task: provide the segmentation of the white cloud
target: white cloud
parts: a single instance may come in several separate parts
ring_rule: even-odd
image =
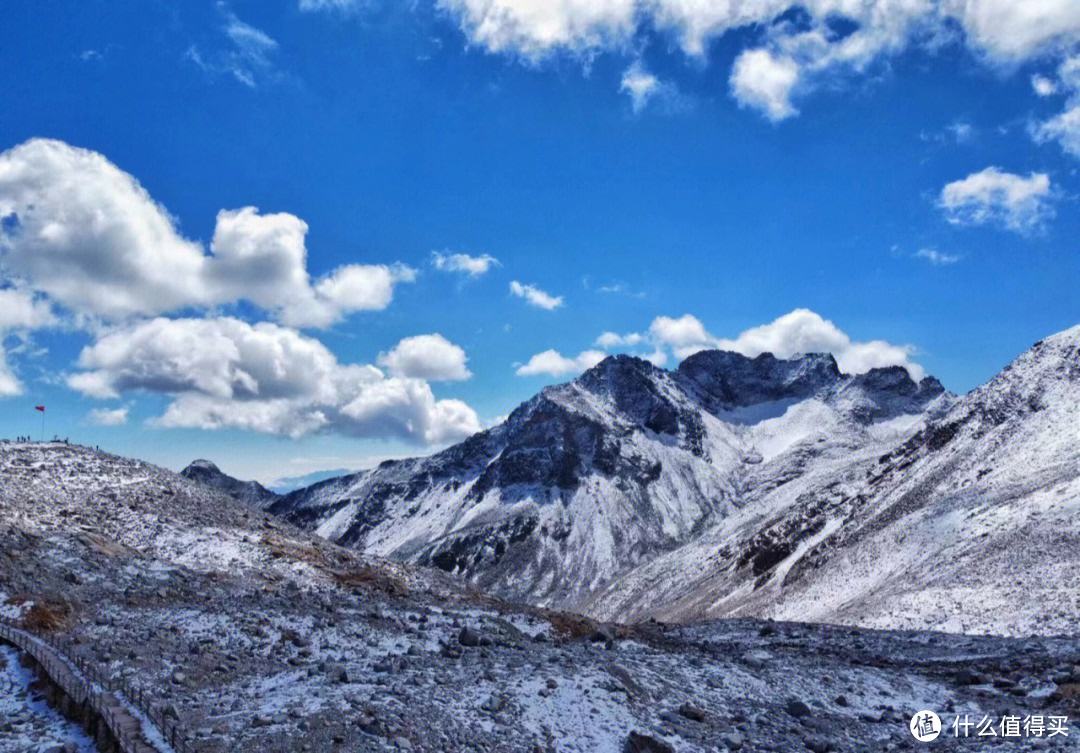
[[[1032,173],[1027,177],[1005,172],[995,166],[983,170],[948,184],[942,190],[939,201],[948,221],[954,224],[969,225],[995,224],[1019,233],[1028,233],[1038,230],[1053,214],[1051,187],[1049,177],[1044,173]]]
[[[404,338],[389,352],[380,354],[377,361],[379,365],[387,369],[394,375],[435,381],[444,380],[448,381],[469,379],[471,374],[467,367],[467,355],[461,347],[451,342],[438,333]]]
[[[1031,76],[1031,84],[1034,91],[1039,97],[1048,97],[1054,95],[1058,90],[1057,84],[1050,78],[1037,74]]]
[[[1031,132],[1036,142],[1041,143],[1056,141],[1064,151],[1074,157],[1080,158],[1080,55],[1075,55],[1062,62],[1058,69],[1058,82],[1038,76],[1033,79],[1033,84],[1040,95],[1046,96],[1059,92],[1067,95],[1066,108],[1059,114],[1043,122],[1033,125]]]
[[[635,346],[640,344],[645,341],[645,336],[640,333],[633,332],[619,335],[621,334],[609,331],[605,331],[595,340],[595,345],[606,350],[618,347],[631,346]]]
[[[796,309],[767,324],[745,330],[733,339],[718,339],[714,347],[740,353],[751,358],[767,352],[781,358],[788,358],[799,353],[823,352],[833,353],[842,372],[854,374],[862,373],[873,368],[896,365],[904,366],[915,379],[921,379],[924,374],[922,367],[910,360],[914,350],[911,346],[893,344],[880,340],[856,342],[832,322],[807,309]]]
[[[934,266],[946,266],[954,264],[960,261],[961,257],[959,255],[944,253],[932,248],[922,248],[915,252],[915,257],[926,261]]]
[[[733,351],[752,357],[768,352],[780,358],[788,358],[797,354],[813,352],[828,352],[834,355],[842,371],[849,373],[862,373],[872,368],[893,365],[903,366],[917,379],[924,375],[923,368],[911,360],[914,350],[911,346],[893,344],[880,340],[858,342],[853,340],[833,323],[808,309],[796,309],[767,324],[747,329],[734,338],[720,338],[710,334],[700,320],[689,314],[676,318],[661,316],[654,319],[649,331],[657,348],[670,348],[680,360],[707,348]]]
[[[557,377],[572,374],[578,374],[596,365],[607,356],[604,352],[593,350],[587,350],[574,357],[566,357],[555,350],[551,349],[532,356],[529,361],[516,369],[516,374],[520,376],[528,376],[545,375]]]
[[[951,134],[957,144],[964,144],[970,142],[974,137],[976,132],[974,126],[969,123],[961,121],[955,121],[946,127],[946,131]]]
[[[944,13],[954,16],[963,25],[970,43],[992,57],[1001,60],[1019,61],[1056,49],[1066,48],[1075,43],[1080,35],[1080,5],[1072,0],[967,0],[961,1],[945,0],[939,4]]]
[[[210,429],[233,428],[297,437],[320,430],[365,437],[396,437],[420,443],[438,444],[466,437],[480,429],[479,419],[469,406],[458,400],[436,400],[426,380],[386,375],[372,365],[342,365],[319,341],[272,323],[249,324],[232,318],[170,320],[159,318],[107,331],[79,355],[79,371],[68,378],[69,387],[92,397],[113,398],[134,391],[168,395],[173,399],[156,423],[161,426]]]
[[[205,311],[245,299],[292,327],[327,327],[352,311],[384,309],[391,302],[396,285],[415,279],[416,271],[403,265],[345,265],[315,280],[307,273],[306,223],[289,213],[263,214],[253,207],[220,211],[209,250],[180,234],[173,219],[135,179],[98,154],[56,141],[33,140],[0,154],[0,264],[7,287],[0,287],[0,335],[59,325],[54,305],[98,337],[79,355],[78,370],[66,379],[71,388],[97,398],[115,398],[131,392],[150,392],[172,397],[156,424],[210,429],[227,427],[294,436],[322,430],[367,437],[395,437],[438,445],[471,434],[481,427],[474,411],[459,400],[436,400],[426,379],[466,379],[464,351],[438,336],[407,338],[384,357],[390,376],[371,365],[342,365],[320,342],[273,323],[250,324],[231,318],[141,319],[166,312]],[[0,348],[0,395],[18,394],[23,389]],[[92,411],[87,420],[116,425],[127,415],[127,408]]]
[[[7,362],[7,355],[3,347],[0,345],[0,398],[17,396],[23,393],[23,386]]]
[[[553,310],[562,306],[564,302],[563,296],[554,296],[533,285],[527,284],[523,284],[515,280],[510,283],[510,292],[515,296],[523,299],[528,303],[533,306],[547,310]]]
[[[586,53],[591,50],[620,46],[628,41],[635,29],[636,0],[437,0],[438,4],[458,17],[465,32],[472,42],[494,52],[510,52],[535,61],[561,48],[576,53]]]
[[[1058,115],[1039,125],[1035,130],[1036,140],[1042,142],[1053,140],[1058,141],[1063,150],[1075,157],[1080,158],[1080,101],[1078,103]]]
[[[470,42],[489,51],[513,54],[533,64],[562,51],[585,58],[603,51],[625,52],[638,46],[652,30],[671,36],[687,55],[703,60],[709,43],[734,30],[754,30],[754,48],[739,55],[731,77],[732,93],[742,104],[759,109],[775,121],[797,114],[790,96],[796,84],[801,93],[850,73],[860,74],[876,62],[919,44],[933,50],[944,39],[959,37],[978,55],[993,65],[1013,64],[1043,56],[1059,55],[1080,41],[1080,5],[1073,0],[853,0],[757,0],[753,2],[711,2],[707,0],[439,0],[439,5],[457,19]],[[805,23],[791,23],[783,14],[797,8],[805,17]],[[835,20],[849,21],[851,29],[837,34]],[[651,87],[647,79],[641,79],[646,91]]]
[[[56,319],[47,301],[40,297],[28,291],[14,288],[0,288],[0,334],[5,332],[25,330],[33,330],[50,326],[56,323]]]
[[[205,52],[195,45],[191,46],[186,53],[187,59],[207,73],[213,75],[230,75],[243,85],[253,88],[257,86],[260,80],[276,78],[278,74],[272,59],[279,46],[277,41],[261,30],[241,20],[223,4],[219,3],[223,18],[222,31],[231,44],[226,48]]]
[[[109,427],[125,425],[128,421],[129,408],[124,407],[113,409],[93,409],[87,415],[86,420],[93,425]]]
[[[25,390],[9,363],[4,340],[11,334],[16,333],[25,339],[30,331],[54,325],[57,321],[48,302],[28,291],[14,288],[0,288],[0,397],[9,397],[22,394]]]
[[[671,348],[680,359],[700,350],[712,347],[715,340],[706,330],[701,321],[689,313],[678,318],[663,316],[656,317],[650,326],[649,332],[653,340],[658,346]]]
[[[781,359],[812,352],[827,352],[833,355],[842,371],[852,374],[863,373],[873,368],[898,365],[904,367],[917,380],[924,376],[924,369],[912,360],[915,350],[912,346],[894,344],[883,340],[855,341],[832,322],[807,309],[796,309],[767,324],[747,329],[733,338],[718,337],[710,333],[700,319],[690,314],[677,317],[657,316],[650,325],[648,335],[603,332],[595,343],[604,349],[650,345],[652,352],[631,353],[662,368],[667,364],[669,351],[679,360],[706,349],[728,350],[752,357],[768,352]],[[601,351],[587,350],[575,357],[568,357],[553,349],[535,355],[516,369],[519,376],[537,375],[562,376],[581,373],[600,362],[606,355]]]
[[[198,245],[179,236],[172,219],[131,176],[121,171],[100,154],[51,140],[34,139],[0,154],[0,217],[12,218],[0,238],[0,257],[6,270],[61,303],[81,312],[110,316],[174,309],[207,302],[208,297],[200,282],[206,259]]]
[[[660,368],[667,364],[668,356],[664,349],[664,345],[659,343],[654,335],[635,332],[621,334],[611,331],[605,331],[595,339],[594,345],[607,351],[618,350],[649,361]]]
[[[479,277],[487,273],[492,267],[500,266],[500,262],[493,256],[486,254],[475,256],[462,253],[456,253],[446,254],[438,252],[432,252],[432,264],[439,271],[463,273],[472,278]]]
[[[55,140],[33,139],[0,154],[0,240],[0,263],[9,275],[82,316],[112,320],[227,304],[246,298],[292,326],[326,327],[353,311],[382,309],[389,305],[396,284],[413,280],[415,271],[399,265],[348,265],[312,282],[306,269],[306,223],[289,213],[261,214],[253,207],[219,212],[209,255],[199,243],[180,236],[174,220],[132,176],[119,169],[100,154]]]
[[[789,58],[777,56],[765,49],[743,51],[736,59],[730,80],[731,90],[737,101],[743,106],[759,109],[772,121],[776,122],[798,114],[790,101],[791,93],[799,78],[799,66]]]
[[[624,71],[619,90],[629,95],[634,113],[640,112],[645,108],[650,100],[662,90],[662,84],[656,76],[646,70],[640,61],[636,61]]]

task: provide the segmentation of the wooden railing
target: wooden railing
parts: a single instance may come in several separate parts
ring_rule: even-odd
[[[143,688],[113,678],[70,650],[72,644],[63,642],[52,635],[37,636],[0,619],[0,639],[30,655],[42,668],[55,685],[78,705],[86,705],[102,720],[123,753],[195,753],[194,748],[189,745],[176,719],[166,713],[166,703],[155,703]],[[154,743],[147,735],[147,725],[154,734],[158,741]],[[133,709],[144,717],[140,719]]]

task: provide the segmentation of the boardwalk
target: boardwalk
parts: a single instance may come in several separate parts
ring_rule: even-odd
[[[174,753],[174,748],[162,744],[154,745],[147,738],[147,727],[153,737],[163,740],[167,738],[149,722],[139,719],[127,704],[97,682],[92,681],[83,670],[57,648],[44,640],[6,623],[0,622],[0,639],[16,647],[33,657],[51,679],[76,705],[89,708],[100,718],[118,744],[122,753]]]

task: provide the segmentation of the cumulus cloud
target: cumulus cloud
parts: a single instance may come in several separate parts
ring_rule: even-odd
[[[610,331],[605,331],[595,340],[595,345],[606,350],[618,347],[635,346],[640,344],[645,341],[645,336],[640,333],[633,332],[624,334],[620,334]]]
[[[650,326],[649,332],[654,342],[659,346],[671,348],[680,359],[700,350],[712,347],[715,340],[707,331],[702,322],[692,315],[686,314],[677,318],[662,316],[656,317]]]
[[[961,3],[944,0],[938,6],[944,14],[952,16],[961,23],[971,44],[993,58],[1001,60],[1018,61],[1030,58],[1041,53],[1070,47],[1080,36],[1080,5],[1070,0],[1030,0],[1023,2],[1012,0],[967,0]]]
[[[923,368],[911,360],[915,350],[911,346],[894,344],[881,340],[855,341],[832,322],[807,309],[796,309],[767,324],[747,329],[734,338],[716,337],[710,333],[699,319],[689,314],[676,318],[661,316],[654,319],[649,332],[658,347],[670,348],[680,360],[704,349],[728,350],[752,357],[769,352],[780,358],[787,358],[800,353],[829,352],[835,357],[842,371],[849,373],[862,373],[872,368],[896,365],[906,368],[913,377],[919,380],[924,374]]]
[[[832,322],[813,311],[800,308],[781,316],[769,323],[747,329],[731,339],[711,334],[699,318],[689,313],[678,317],[656,316],[646,334],[603,332],[595,343],[606,350],[619,349],[663,367],[671,352],[679,361],[705,349],[728,350],[752,357],[768,352],[781,359],[811,352],[827,352],[833,354],[842,372],[853,374],[862,373],[874,368],[897,365],[905,368],[917,380],[925,375],[924,368],[912,360],[916,349],[908,345],[899,345],[882,340],[856,341]],[[568,357],[553,349],[532,356],[529,361],[517,368],[517,375],[544,375],[557,377],[581,373],[600,362],[606,355],[603,351],[587,350],[574,357]]]
[[[993,166],[946,185],[941,191],[939,203],[949,223],[961,225],[975,225],[994,224],[1019,233],[1036,232],[1054,214],[1050,180],[1046,173],[1033,173],[1026,177],[1006,172]]]
[[[377,363],[397,376],[437,381],[444,380],[448,381],[465,380],[472,376],[466,365],[467,356],[464,350],[439,334],[430,334],[404,338],[390,351],[379,355]]]
[[[797,111],[791,104],[790,98],[799,76],[799,67],[791,58],[777,56],[764,48],[742,52],[736,59],[730,79],[732,93],[741,105],[758,109],[774,122],[796,115]]]
[[[432,252],[432,264],[438,271],[461,273],[473,278],[479,277],[485,274],[494,267],[500,266],[500,262],[493,256],[486,254],[475,256],[462,253],[452,253],[446,254],[438,252]]]
[[[992,64],[1013,64],[1041,56],[1059,55],[1080,41],[1080,6],[1070,0],[871,0],[856,3],[845,0],[764,0],[760,2],[709,2],[695,0],[438,0],[438,4],[456,18],[470,42],[487,50],[519,56],[531,64],[561,52],[587,58],[603,51],[623,52],[640,47],[642,39],[654,30],[673,39],[687,55],[703,59],[709,43],[735,30],[754,29],[754,46],[737,57],[731,76],[731,92],[740,103],[759,110],[774,122],[797,114],[790,96],[796,87],[804,93],[841,75],[862,73],[874,63],[918,44],[932,49],[942,39],[958,35],[976,55]],[[653,83],[642,77],[639,90],[649,92]],[[800,14],[800,22],[790,20],[793,9]],[[837,21],[846,22],[844,32],[838,31]]]
[[[0,154],[0,263],[9,275],[80,315],[108,320],[229,304],[246,298],[291,326],[326,327],[354,311],[384,309],[392,300],[395,284],[412,281],[416,272],[401,265],[349,265],[313,282],[306,269],[306,222],[288,213],[261,214],[254,206],[219,212],[209,255],[198,242],[182,237],[169,213],[135,179],[100,154],[55,140],[33,139]]]
[[[438,5],[456,16],[471,41],[493,52],[509,52],[534,61],[560,49],[582,54],[593,50],[623,45],[635,31],[636,0],[437,0]]]
[[[553,310],[562,306],[564,302],[563,296],[554,296],[533,285],[521,283],[515,280],[511,282],[509,288],[512,295],[523,299],[530,305],[546,310]]]
[[[56,319],[48,302],[40,296],[36,296],[30,291],[13,288],[0,288],[0,335],[4,332],[39,329],[56,324]]]
[[[88,413],[86,418],[87,422],[98,426],[111,427],[125,425],[128,421],[129,408],[125,407],[111,409],[93,409]]]
[[[833,354],[843,372],[855,374],[879,367],[899,365],[907,369],[915,379],[921,379],[924,374],[922,367],[910,361],[915,349],[910,346],[892,344],[882,340],[855,341],[832,322],[807,309],[796,309],[767,324],[745,330],[733,339],[717,339],[715,346],[723,350],[729,350],[753,357],[767,352],[781,358],[787,358],[799,353],[826,352]]]
[[[516,374],[520,376],[529,376],[544,375],[557,377],[573,374],[578,374],[600,363],[606,356],[605,352],[593,350],[586,350],[574,357],[566,357],[555,350],[551,349],[532,356],[527,362],[516,369]]]
[[[295,328],[330,326],[351,312],[388,307],[397,285],[415,280],[415,270],[403,265],[344,265],[317,279],[307,273],[306,222],[288,213],[260,213],[254,206],[220,211],[209,247],[182,236],[173,217],[132,177],[95,152],[37,138],[0,154],[0,281],[0,336],[58,325],[57,311],[95,334],[96,340],[81,351],[77,370],[66,379],[69,387],[94,398],[113,399],[139,392],[162,394],[172,398],[156,425],[213,429],[229,427],[296,437],[320,430],[366,437],[394,437],[436,445],[467,436],[481,427],[474,411],[460,400],[437,400],[427,380],[468,378],[464,351],[437,335],[407,338],[383,356],[389,375],[372,365],[342,365],[326,347]],[[229,317],[167,319],[160,313],[205,313],[240,301],[248,301],[281,322],[251,324]],[[23,389],[0,347],[0,395],[17,394]],[[92,411],[87,420],[117,426],[126,416],[127,408]]]
[[[135,391],[169,395],[173,400],[155,423],[161,426],[211,429],[234,428],[297,437],[317,431],[331,431],[361,437],[396,437],[419,443],[436,444],[461,439],[479,430],[481,424],[472,408],[458,400],[436,400],[428,383],[421,379],[387,375],[372,365],[341,364],[323,344],[296,331],[273,323],[252,324],[228,317],[204,319],[154,319],[111,329],[81,351],[77,372],[68,377],[68,386],[91,397],[112,398]]]

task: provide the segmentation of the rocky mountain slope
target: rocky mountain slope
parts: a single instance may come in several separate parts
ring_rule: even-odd
[[[795,485],[799,493],[772,494],[678,550],[669,552],[610,585],[588,605],[593,614],[636,618],[651,616],[680,620],[725,615],[760,615],[889,627],[912,627],[1005,634],[1076,633],[1080,624],[1080,392],[1080,326],[1037,343],[990,382],[960,399],[946,412],[889,451],[816,483]]]
[[[986,385],[958,399],[929,377],[917,384],[899,367],[843,376],[827,354],[785,360],[710,351],[695,354],[670,373],[628,356],[611,357],[573,382],[547,389],[517,409],[503,424],[429,458],[386,463],[374,470],[325,482],[284,496],[269,509],[330,539],[368,552],[445,569],[501,597],[580,611],[599,618],[632,621],[653,617],[682,621],[728,616],[775,616],[891,628],[900,627],[1019,635],[1075,633],[1080,622],[1080,375],[1080,326],[1041,341]]]
[[[816,504],[825,505],[840,479],[855,477],[918,430],[929,417],[946,410],[954,399],[931,377],[916,384],[902,368],[877,369],[857,376],[842,375],[830,354],[812,354],[790,360],[706,350],[687,359],[673,372],[629,356],[612,356],[570,384],[548,388],[515,410],[502,424],[432,457],[384,463],[374,470],[327,481],[282,497],[269,509],[336,542],[371,553],[455,572],[486,591],[506,598],[572,609],[604,609],[608,617],[638,616],[636,609],[607,609],[617,600],[596,601],[616,582],[660,557],[753,515],[761,525],[788,509],[807,507],[806,494],[824,492]],[[756,547],[728,554],[749,561],[748,584],[781,559],[781,548]]]
[[[860,751],[910,748],[909,719],[916,709],[938,709],[948,724],[952,714],[999,717],[1004,714],[1073,715],[1080,712],[1080,647],[1075,639],[1017,639],[871,631],[813,625],[737,620],[682,627],[648,623],[633,627],[601,626],[574,615],[508,605],[461,589],[437,571],[418,570],[335,546],[195,482],[147,464],[73,445],[0,443],[0,616],[40,635],[49,633],[67,653],[124,683],[179,723],[186,749],[198,753],[262,753],[356,751],[415,751],[419,753],[582,753],[760,751]],[[0,751],[24,752],[52,723],[30,694],[15,694],[0,705]],[[1010,743],[1009,750],[1067,751],[1073,739],[1043,736]],[[935,745],[942,750],[969,750],[973,741],[943,738]]]
[[[197,458],[180,472],[181,476],[218,490],[238,501],[259,509],[267,507],[277,501],[278,495],[254,481],[241,481],[222,472],[212,461]]]

